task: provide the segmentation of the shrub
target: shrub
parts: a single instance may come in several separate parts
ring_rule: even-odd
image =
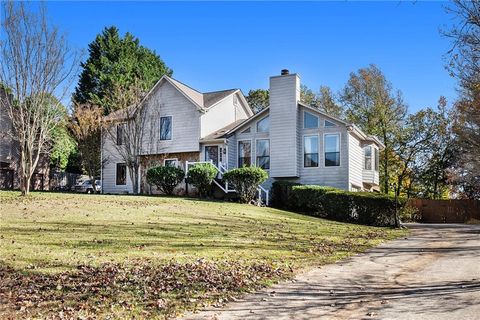
[[[403,206],[399,212],[399,216],[401,221],[404,222],[418,222],[422,220],[422,216],[417,207],[410,205],[407,201],[407,204]]]
[[[199,192],[200,197],[206,197],[209,193],[211,189],[211,185],[217,174],[217,169],[212,164],[208,163],[200,163],[202,164],[197,164],[188,170],[188,175],[187,175],[189,182],[197,188]]]
[[[271,191],[272,193],[272,206],[278,208],[291,208],[288,204],[288,200],[292,191],[292,187],[300,185],[299,183],[288,181],[281,180],[273,182]]]
[[[244,203],[248,203],[252,201],[255,197],[257,190],[258,186],[265,181],[269,177],[266,171],[259,167],[243,167],[230,170],[223,175],[223,179],[234,186],[235,189],[240,198],[240,201]]]
[[[148,183],[154,185],[163,193],[169,195],[173,194],[175,187],[181,182],[184,177],[184,171],[179,168],[168,166],[157,166],[148,169],[146,176]]]
[[[394,197],[377,193],[365,192],[349,192],[334,188],[314,185],[291,185],[288,194],[288,198],[283,201],[286,205],[284,207],[313,216],[323,217],[334,220],[368,225],[383,226],[395,226],[395,213],[396,207]],[[399,199],[397,207],[400,213],[405,205],[405,199]],[[281,196],[278,194],[273,197]]]

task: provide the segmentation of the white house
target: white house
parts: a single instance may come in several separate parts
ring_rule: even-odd
[[[140,178],[145,176],[145,170],[154,165],[175,165],[187,169],[188,163],[206,161],[214,163],[220,172],[245,165],[256,165],[268,170],[269,178],[262,186],[268,190],[274,180],[280,179],[309,184],[325,185],[353,191],[373,191],[379,189],[379,150],[383,149],[382,143],[375,137],[367,135],[354,125],[324,113],[300,102],[300,77],[296,74],[289,74],[287,70],[282,70],[282,75],[270,77],[270,106],[257,114],[253,113],[241,91],[236,89],[205,93],[201,93],[167,76],[161,78],[140,104],[148,111],[148,127],[154,128],[145,135],[141,155]],[[115,146],[118,141],[104,137],[102,144],[102,182],[104,193],[132,193],[132,185],[126,167]],[[143,178],[140,191],[146,193],[152,191]],[[227,193],[226,186],[218,184]]]

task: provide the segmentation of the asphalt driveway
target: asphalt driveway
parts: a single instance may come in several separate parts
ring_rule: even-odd
[[[277,285],[229,304],[223,309],[212,308],[200,313],[187,315],[184,319],[377,319],[480,319],[480,225],[415,225],[409,225],[413,232],[408,237],[389,242],[339,263],[314,269],[297,276],[294,281]]]

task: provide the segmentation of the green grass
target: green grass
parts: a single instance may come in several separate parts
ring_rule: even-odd
[[[222,263],[236,263],[247,266],[257,263],[274,264],[286,269],[297,269],[332,262],[375,245],[383,241],[401,235],[403,231],[333,222],[275,209],[224,202],[203,201],[187,198],[165,197],[89,195],[49,193],[32,193],[28,199],[21,199],[16,192],[2,191],[0,195],[0,263],[23,274],[41,274],[53,275],[68,272],[74,272],[80,264],[99,268],[106,263],[116,263],[135,266],[140,260],[160,266],[173,262],[183,264],[192,263],[201,259]],[[175,301],[176,295],[172,293],[169,298]],[[176,305],[181,307],[189,305],[183,302]],[[274,277],[264,282],[279,280]]]

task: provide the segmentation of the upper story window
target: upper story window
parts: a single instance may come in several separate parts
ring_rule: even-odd
[[[238,167],[249,166],[251,166],[251,142],[249,141],[239,141],[238,148]]]
[[[318,128],[318,126],[319,118],[316,116],[308,112],[304,111],[304,128],[307,129]]]
[[[269,132],[269,116],[267,116],[257,122],[257,132]]]
[[[251,128],[249,127],[247,128],[241,132],[242,134],[245,133],[250,133],[251,132]]]
[[[325,120],[324,122],[324,126],[327,127],[335,127],[338,126],[334,123],[328,120]]]
[[[172,138],[172,118],[171,116],[167,116],[165,117],[161,117],[160,120],[160,140],[171,140]]]
[[[116,185],[126,185],[126,172],[127,174],[126,164],[124,163],[117,163],[116,166]]]
[[[116,139],[116,144],[119,145],[123,145],[124,141],[124,124],[122,123],[123,124],[118,124],[116,130],[117,128]]]
[[[325,134],[324,138],[325,158],[325,165],[326,167],[331,166],[340,166],[340,138],[339,134]]]
[[[379,171],[379,150],[376,148],[374,148],[375,162],[375,171]]]
[[[256,165],[264,169],[269,169],[270,165],[270,155],[269,140],[267,139],[258,139],[256,143]]]
[[[318,167],[319,160],[318,145],[319,145],[318,140],[318,136],[316,135],[314,136],[305,136],[304,139],[304,167]]]
[[[370,146],[365,146],[364,149],[364,169],[367,170],[372,170],[372,147]]]

